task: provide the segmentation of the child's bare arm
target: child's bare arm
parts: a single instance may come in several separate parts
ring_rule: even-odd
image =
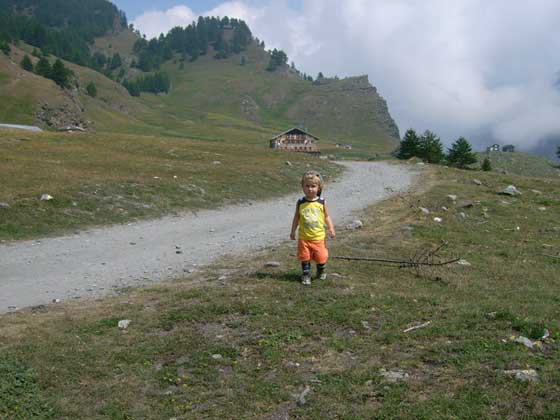
[[[296,206],[296,210],[293,218],[290,236],[291,241],[296,239],[295,233],[299,223],[299,217],[298,206]]]
[[[336,234],[332,220],[328,211],[326,203],[324,205],[324,211],[325,221],[327,225],[329,237],[333,238],[337,235]]]

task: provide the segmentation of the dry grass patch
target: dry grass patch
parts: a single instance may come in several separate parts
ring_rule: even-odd
[[[189,139],[110,134],[106,133],[86,134],[27,133],[0,131],[0,143],[3,149],[3,155],[0,161],[0,201],[8,203],[11,208],[0,212],[0,239],[11,240],[61,233],[85,227],[121,223],[140,218],[155,217],[179,211],[204,209],[243,201],[267,198],[297,190],[299,177],[308,164],[318,168],[328,176],[334,176],[339,170],[328,162],[298,155],[290,155],[292,166],[286,165],[286,154],[272,153],[263,146],[194,141]],[[54,197],[53,201],[39,201],[44,193]]]

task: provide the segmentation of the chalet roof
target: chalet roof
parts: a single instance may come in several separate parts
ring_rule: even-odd
[[[277,135],[271,138],[273,139],[270,140],[273,140],[283,135],[288,134],[305,134],[309,136],[315,138],[313,139],[319,140],[319,138],[299,128],[294,127]]]

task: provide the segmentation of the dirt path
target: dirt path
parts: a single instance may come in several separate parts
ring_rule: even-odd
[[[20,242],[0,247],[0,313],[24,307],[73,298],[98,296],[111,293],[118,288],[140,285],[177,277],[197,266],[208,264],[220,256],[231,254],[243,255],[288,239],[295,203],[300,193],[264,202],[258,202],[209,211],[87,231],[72,236]],[[414,178],[414,173],[406,167],[384,163],[353,162],[344,164],[346,171],[340,179],[326,186],[324,194],[336,227],[341,228],[352,216],[352,212],[362,209],[395,193],[408,190]]]

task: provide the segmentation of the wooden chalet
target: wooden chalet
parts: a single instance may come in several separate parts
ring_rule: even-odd
[[[293,128],[277,135],[270,139],[270,146],[272,149],[315,154],[320,154],[317,144],[318,138],[298,128]]]

